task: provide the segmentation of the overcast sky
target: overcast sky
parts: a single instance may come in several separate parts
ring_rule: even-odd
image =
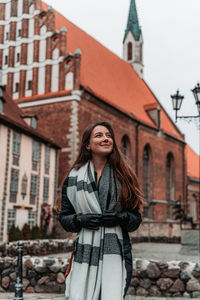
[[[198,115],[193,96],[191,91],[200,79],[200,0],[136,0],[139,19],[142,30],[144,42],[144,78],[151,88],[170,116],[174,119],[174,113],[172,108],[170,95],[175,93],[178,87],[181,94],[185,96],[184,102],[180,114]],[[45,0],[47,4],[51,5],[73,23],[80,27],[120,57],[122,56],[122,42],[128,15],[130,0]],[[191,147],[198,153],[200,143],[199,132],[193,122],[189,124],[184,121],[178,121],[178,126],[186,136],[186,140]]]

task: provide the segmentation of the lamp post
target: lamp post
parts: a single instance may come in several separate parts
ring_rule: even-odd
[[[185,96],[180,95],[178,89],[175,95],[171,95],[173,110],[175,110],[175,120],[177,123],[177,119],[189,119],[191,120],[199,118],[198,119],[198,130],[200,130],[200,85],[198,82],[194,89],[191,90],[195,99],[195,103],[197,107],[198,111],[198,115],[193,116],[195,115],[189,116],[191,115],[178,116],[178,111],[180,110],[184,97]],[[199,161],[199,182],[198,180],[199,188],[198,195],[199,205],[199,210],[198,208],[199,215],[200,213],[200,158]],[[199,239],[198,247],[199,257],[199,262],[200,264],[200,214],[199,216]],[[200,150],[200,136],[199,138],[199,152]]]

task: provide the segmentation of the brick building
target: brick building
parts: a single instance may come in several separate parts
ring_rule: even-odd
[[[150,227],[152,235],[161,234],[171,236],[180,235],[178,223],[174,221],[172,213],[172,202],[180,196],[183,202],[186,198],[186,178],[185,145],[184,137],[176,126],[146,83],[143,79],[143,64],[142,51],[143,43],[142,34],[138,19],[135,1],[131,0],[129,15],[123,43],[124,59],[120,58],[57,12],[39,0],[0,0],[0,63],[3,69],[3,82],[6,86],[6,90],[16,101],[25,114],[37,115],[38,128],[42,128],[45,134],[61,145],[61,150],[59,168],[59,181],[60,187],[67,171],[77,155],[81,133],[88,124],[100,120],[108,120],[115,129],[117,142],[123,152],[136,172],[143,188],[147,205],[144,211],[144,219],[143,232],[147,232]]]
[[[200,215],[200,158],[187,144],[186,148],[187,164],[187,192],[186,199],[187,201],[186,206],[187,210],[187,214],[192,217],[195,223],[199,223],[198,222]]]

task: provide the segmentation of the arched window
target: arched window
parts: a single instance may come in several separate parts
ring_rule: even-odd
[[[65,89],[68,90],[73,89],[74,76],[73,71],[72,73],[71,71],[67,73],[65,77]]]
[[[131,165],[132,165],[131,147],[130,139],[129,139],[128,135],[124,135],[121,140],[121,151],[124,155],[126,158],[127,162]]]
[[[168,153],[166,160],[166,200],[168,201],[167,208],[167,218],[172,219],[173,217],[173,213],[172,206],[170,202],[171,200],[175,200],[175,194],[174,177],[175,179],[174,172],[174,158],[172,154],[173,153]]]
[[[128,44],[128,49],[127,47],[128,53],[128,60],[132,60],[132,44],[130,41]]]
[[[130,157],[131,153],[130,148],[130,140],[128,136],[126,135],[125,134],[122,138],[121,143],[121,151],[125,156]]]
[[[144,147],[143,154],[143,184],[144,200],[145,198],[146,205],[144,208],[144,217],[149,218],[149,219],[152,218],[152,210],[151,206],[152,194],[152,160],[151,149],[149,145],[148,144]]]

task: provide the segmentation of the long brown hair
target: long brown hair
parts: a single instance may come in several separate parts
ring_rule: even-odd
[[[93,158],[90,150],[89,152],[86,147],[89,143],[91,134],[93,130],[96,126],[102,126],[106,127],[109,131],[113,140],[113,150],[108,156],[108,161],[112,167],[115,175],[118,181],[121,185],[121,191],[119,197],[121,203],[123,208],[128,209],[133,209],[136,207],[142,208],[144,204],[143,195],[139,185],[138,180],[134,171],[130,167],[124,158],[117,146],[115,139],[114,132],[111,126],[108,122],[95,122],[97,123],[90,124],[85,130],[82,137],[81,145],[79,153],[77,158],[72,167],[78,169]]]

